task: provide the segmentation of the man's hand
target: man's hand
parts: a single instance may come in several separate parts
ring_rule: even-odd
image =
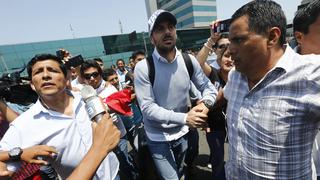
[[[7,168],[6,164],[0,161],[0,180],[10,179],[10,176],[12,176],[13,172],[7,170]]]
[[[48,163],[44,160],[38,159],[36,158],[40,156],[52,157],[56,155],[57,153],[56,149],[50,146],[44,145],[37,145],[35,146],[30,147],[22,150],[24,151],[23,152],[21,156],[21,160],[22,160],[28,163],[32,163],[45,165]]]
[[[196,112],[201,112],[206,115],[208,114],[209,110],[204,104],[202,101],[201,103],[200,103],[196,106],[193,108]]]
[[[193,108],[187,113],[187,118],[186,122],[189,127],[194,128],[202,128],[207,127],[207,123],[206,118],[207,120],[207,115],[201,111],[204,111],[199,107],[198,106],[200,105],[198,105]]]
[[[120,132],[117,127],[113,125],[113,121],[107,112],[103,117],[98,123],[93,122],[92,126],[93,128],[93,140],[92,149],[94,149],[106,155],[116,147],[119,142],[120,138]]]

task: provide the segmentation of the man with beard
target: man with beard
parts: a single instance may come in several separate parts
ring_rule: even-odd
[[[145,59],[139,62],[135,67],[134,76],[135,91],[143,116],[143,120],[147,137],[147,143],[159,174],[162,179],[179,180],[183,174],[182,167],[187,147],[187,140],[186,135],[189,131],[189,127],[195,128],[208,126],[206,120],[208,111],[212,106],[216,96],[217,91],[203,72],[195,57],[190,55],[190,60],[193,67],[193,72],[190,76],[182,55],[176,48],[176,26],[177,21],[174,15],[169,12],[162,10],[157,10],[150,18],[148,22],[151,41],[155,47],[151,60],[154,65],[154,82],[150,81],[148,71],[148,61]],[[188,107],[190,83],[190,78],[201,93],[203,98],[201,103],[188,111]]]

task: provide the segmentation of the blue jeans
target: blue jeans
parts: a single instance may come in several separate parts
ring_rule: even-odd
[[[214,131],[206,134],[207,141],[209,146],[211,157],[210,162],[212,165],[212,174],[214,178],[215,179],[219,180],[223,180],[227,178],[225,178],[224,159],[224,142],[226,134],[225,131]]]
[[[187,138],[185,134],[184,136],[176,140],[172,141],[162,141],[164,142],[152,141],[147,138],[147,143],[151,154],[158,172],[161,179],[166,180],[178,180],[182,177],[183,173],[183,164],[187,149]]]
[[[133,164],[129,157],[128,151],[127,142],[126,136],[125,136],[121,138],[117,146],[114,151],[119,161],[120,165],[120,172],[122,172],[128,179],[133,180],[137,179],[138,174],[135,169]]]

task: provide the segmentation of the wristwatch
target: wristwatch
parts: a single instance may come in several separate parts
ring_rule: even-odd
[[[204,100],[203,102],[206,107],[210,110],[213,108],[214,104],[215,103],[210,100]]]
[[[12,161],[19,161],[21,159],[21,155],[23,151],[20,147],[16,147],[12,149],[11,149],[8,154],[9,156],[9,160]]]

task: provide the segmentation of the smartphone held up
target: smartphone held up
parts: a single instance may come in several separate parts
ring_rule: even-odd
[[[232,19],[225,19],[227,20],[219,21],[218,21],[212,25],[212,31],[215,33],[224,33],[229,32],[229,28],[231,20]]]

